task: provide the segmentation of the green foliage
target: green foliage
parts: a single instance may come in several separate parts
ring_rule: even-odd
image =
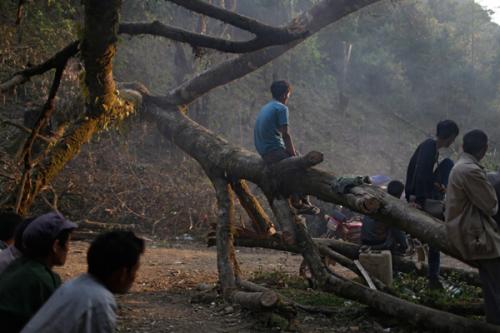
[[[304,279],[297,275],[288,273],[281,266],[272,271],[267,271],[259,270],[252,273],[251,281],[263,285],[276,290],[283,295],[303,305],[333,307],[359,307],[359,304],[336,296],[334,294],[310,289],[307,283]]]
[[[474,303],[480,303],[482,300],[481,288],[469,285],[453,275],[447,276],[443,282],[445,289],[441,291],[432,290],[428,288],[428,279],[424,277],[418,277],[412,274],[407,274],[399,273],[394,282],[394,288],[402,298],[412,302],[432,306],[439,306],[460,305]]]

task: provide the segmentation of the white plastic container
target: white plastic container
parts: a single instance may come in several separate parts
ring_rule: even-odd
[[[393,280],[392,256],[390,251],[386,250],[381,252],[377,251],[373,251],[365,253],[360,253],[359,257],[359,261],[361,264],[370,275],[370,276],[378,279],[382,282],[388,286],[392,286]]]

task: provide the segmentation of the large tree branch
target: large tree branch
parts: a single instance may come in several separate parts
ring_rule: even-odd
[[[32,167],[33,169],[32,153],[32,149],[38,134],[47,125],[50,118],[55,110],[55,99],[68,58],[67,58],[60,64],[59,64],[56,70],[46,103],[44,105],[39,117],[36,122],[30,135],[26,141],[20,158],[24,158],[24,169],[20,184],[16,201],[15,211],[23,215],[26,213],[27,205],[24,204],[31,201],[30,196],[31,180],[29,178]]]
[[[85,66],[85,89],[88,93],[86,100],[87,111],[81,118],[55,146],[45,160],[40,163],[33,173],[33,185],[30,191],[29,199],[24,202],[24,211],[28,210],[37,194],[42,191],[73,157],[79,153],[81,146],[89,141],[94,133],[109,122],[126,114],[132,110],[132,106],[120,99],[116,95],[116,89],[112,73],[112,62],[116,49],[119,12],[121,4],[120,0],[107,1],[93,0],[84,0],[85,16],[84,36],[81,46],[82,56]]]
[[[212,177],[212,182],[216,191],[218,207],[218,221],[216,230],[217,254],[217,265],[221,286],[225,299],[229,300],[236,289],[236,278],[239,274],[236,262],[235,253],[233,243],[233,232],[235,215],[233,193],[228,182],[221,178]]]
[[[214,6],[206,2],[195,0],[166,0],[176,4],[189,10],[211,17],[239,28],[253,33],[257,35],[264,35],[270,33],[283,36],[284,37],[289,34],[286,29],[273,27],[260,22],[256,20],[216,6]]]
[[[355,210],[360,211],[408,232],[415,237],[459,259],[461,258],[458,252],[451,247],[448,241],[444,225],[432,217],[416,209],[411,208],[407,204],[388,195],[384,191],[372,186],[355,187],[348,193],[338,193],[335,189],[338,179],[332,174],[318,169],[312,168],[304,171],[300,177],[293,177],[288,180],[287,188],[296,192],[313,195],[324,201],[341,204]],[[183,113],[171,107],[168,111],[163,111],[152,108],[148,108],[156,119],[160,129],[163,133],[202,165],[207,168],[216,167],[224,170],[228,175],[237,179],[247,179],[258,185],[265,191],[269,188],[268,172],[261,158],[255,154],[233,145],[190,119]],[[371,212],[363,212],[363,201],[370,200],[377,200],[379,209]]]
[[[248,41],[233,41],[224,39],[191,32],[186,30],[166,25],[158,21],[153,22],[125,23],[120,25],[119,34],[138,35],[144,35],[144,34],[163,37],[176,41],[189,44],[195,47],[207,48],[229,53],[245,53],[255,51],[270,46],[284,44],[288,43],[296,39],[305,37],[307,33],[303,32],[297,33],[290,33],[286,32],[278,34],[272,31],[266,34],[260,35]]]

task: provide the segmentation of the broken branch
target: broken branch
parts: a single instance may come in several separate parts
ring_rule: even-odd
[[[1,83],[0,84],[0,93],[11,89],[18,85],[22,84],[28,81],[31,77],[42,74],[52,69],[60,67],[62,64],[66,63],[68,59],[76,55],[79,50],[79,41],[74,41],[60,51],[56,53],[53,57],[47,60],[43,63],[33,67],[28,68],[22,71],[16,73],[9,79]]]

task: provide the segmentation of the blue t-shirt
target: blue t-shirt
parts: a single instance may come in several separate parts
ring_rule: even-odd
[[[262,156],[274,150],[285,149],[285,145],[282,136],[278,129],[288,124],[288,110],[287,106],[275,100],[273,100],[265,105],[260,111],[257,117],[254,132],[254,141],[256,149],[261,156]]]

